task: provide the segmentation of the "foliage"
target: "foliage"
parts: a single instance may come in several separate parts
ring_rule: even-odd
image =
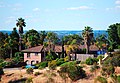
[[[43,45],[45,39],[47,35],[48,34],[44,31],[40,31],[39,35],[40,37],[40,44]]]
[[[108,76],[114,73],[115,71],[115,70],[114,66],[110,65],[111,66],[107,65],[109,66],[104,66],[102,67],[102,71],[101,72],[103,76]]]
[[[4,73],[3,69],[0,65],[0,75],[3,75]]]
[[[97,64],[95,64],[92,66],[91,67],[90,71],[93,72],[100,68]]]
[[[19,33],[22,34],[23,34],[23,27],[27,26],[26,25],[25,20],[22,18],[18,18],[16,25],[18,28],[19,26]]]
[[[114,55],[111,60],[110,63],[114,66],[120,66],[120,55]]]
[[[112,83],[120,83],[120,75],[117,76],[116,74],[113,74],[110,76],[112,80]]]
[[[108,83],[106,79],[106,78],[99,76],[94,80],[94,83],[97,83],[98,80],[100,83]]]
[[[33,75],[37,76],[41,74],[40,72],[35,72],[35,74]]]
[[[68,35],[63,37],[64,43],[66,45],[75,44],[79,44],[83,39],[80,35],[74,34],[72,35]]]
[[[58,71],[60,75],[60,76],[64,76],[64,78],[67,78],[67,76],[73,81],[75,81],[79,79],[84,78],[86,76],[85,72],[82,68],[82,67],[76,65],[75,62],[67,62],[63,64],[62,63],[60,70],[61,71]]]
[[[76,65],[76,61],[68,61],[70,62],[66,62],[60,65],[62,67],[63,66],[72,65]]]
[[[56,65],[59,66],[64,63],[65,63],[64,58],[59,58],[61,59],[56,59]]]
[[[52,32],[48,32],[46,38],[46,39],[49,43],[50,44],[57,44],[59,39],[56,33]]]
[[[56,60],[52,60],[52,61],[48,63],[48,66],[49,68],[54,70],[56,68],[57,64]]]
[[[105,57],[103,55],[99,55],[97,58],[99,61],[99,59],[103,59]]]
[[[24,34],[24,41],[26,48],[37,46],[39,44],[39,40],[40,38],[39,34],[36,30],[32,29],[28,31]]]
[[[106,45],[107,47],[108,42],[109,44],[107,36],[103,34],[99,36],[96,38],[96,44],[99,48],[103,49]]]
[[[91,45],[93,38],[93,34],[94,36],[92,28],[88,26],[86,27],[85,28],[82,32],[82,35],[84,39],[84,43],[86,46],[86,55],[89,51],[89,46]]]
[[[69,61],[69,56],[66,56],[64,59],[65,62]]]
[[[29,77],[31,78],[26,78],[28,79],[24,82],[27,83],[33,83],[32,79],[34,78]]]
[[[33,74],[33,68],[27,68],[26,73],[29,74]]]
[[[119,43],[120,39],[120,23],[118,23],[110,25],[107,31],[108,31],[108,38],[110,42],[111,48],[114,49],[118,48],[118,45],[120,45],[120,41]]]
[[[97,63],[98,59],[97,58],[93,58],[89,57],[91,58],[86,59],[86,64],[89,65],[94,65],[92,64]]]
[[[0,67],[5,67],[7,64],[7,62],[1,62],[0,65]]]
[[[24,61],[23,56],[15,56],[12,60],[13,64],[17,64]]]
[[[104,66],[112,65],[115,66],[120,66],[120,54],[112,54],[114,55],[110,57],[105,61],[103,63]]]
[[[117,83],[120,83],[120,75],[118,76],[117,77]]]
[[[39,63],[35,65],[40,69],[44,68],[48,66],[48,62],[46,61],[42,62]]]
[[[0,63],[1,63],[5,60],[2,59],[0,59]]]
[[[55,53],[50,51],[45,58],[47,61],[51,61],[57,59],[58,57]]]

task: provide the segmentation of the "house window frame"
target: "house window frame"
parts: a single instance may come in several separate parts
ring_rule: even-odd
[[[30,58],[30,53],[27,53],[27,58]]]
[[[38,56],[38,53],[35,53],[35,56]]]

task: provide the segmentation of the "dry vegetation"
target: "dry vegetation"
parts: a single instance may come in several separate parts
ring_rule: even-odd
[[[64,81],[59,75],[56,70],[51,70],[53,71],[49,72],[44,69],[42,70],[34,69],[34,73],[32,74],[28,74],[26,73],[26,69],[23,69],[19,70],[11,70],[3,71],[6,73],[2,76],[1,81],[0,83],[7,83],[12,80],[17,80],[23,78],[32,78],[33,82],[34,83],[46,83],[48,81],[49,81],[48,83],[50,83],[50,81],[52,78],[52,82],[51,83],[64,83]],[[94,83],[94,79],[98,76],[101,75],[100,71],[102,70],[100,69],[99,69],[94,72],[90,72],[90,66],[86,65],[85,64],[83,69],[86,71],[87,77],[83,79],[81,79],[77,81],[73,82],[68,78],[66,82],[67,83],[89,83],[87,82],[91,83]],[[115,72],[116,74],[120,74],[120,67],[117,67],[115,70]],[[35,72],[39,72],[40,74],[36,76],[35,76]],[[51,75],[51,73],[54,73],[54,76]],[[108,80],[110,80],[109,77]]]

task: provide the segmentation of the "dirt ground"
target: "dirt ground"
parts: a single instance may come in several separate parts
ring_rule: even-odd
[[[41,70],[35,69],[34,68],[34,73],[32,74],[31,75],[26,73],[26,69],[14,69],[16,70],[12,69],[10,70],[4,70],[4,73],[6,73],[2,76],[1,81],[0,83],[7,83],[11,80],[16,80],[22,78],[26,78],[24,77],[28,78],[32,78],[33,82],[34,83],[46,83],[46,81],[49,81],[50,75],[50,73],[46,71],[46,69]],[[86,71],[87,77],[83,79],[81,79],[75,82],[73,82],[69,79],[66,80],[66,83],[94,83],[94,78],[96,78],[99,74],[100,76],[100,69],[95,72],[91,73],[90,70],[90,66],[85,66],[83,69]],[[57,75],[51,78],[54,79],[54,83],[65,83],[65,81],[58,75],[57,71],[51,71]],[[118,74],[120,74],[120,67],[116,68],[115,72]],[[35,72],[40,72],[41,74],[37,76],[34,75]]]

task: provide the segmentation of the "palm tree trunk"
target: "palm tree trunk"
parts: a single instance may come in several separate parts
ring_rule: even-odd
[[[23,50],[22,49],[22,45],[21,47],[22,43],[21,39],[22,39],[21,35],[20,33],[19,44],[19,51]]]
[[[89,46],[87,44],[86,49],[86,54],[90,53],[89,52]]]
[[[11,48],[10,57],[11,59],[12,57],[12,50]]]

